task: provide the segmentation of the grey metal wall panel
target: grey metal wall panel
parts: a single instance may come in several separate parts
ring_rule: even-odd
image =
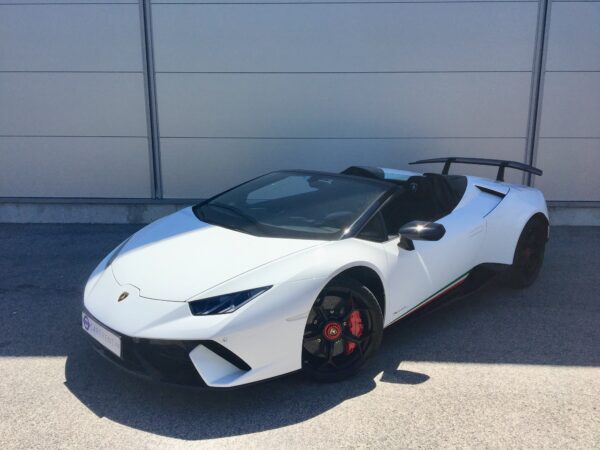
[[[600,137],[600,72],[547,72],[545,75],[542,106],[540,137]]]
[[[600,139],[542,139],[539,142],[537,165],[544,170],[544,175],[535,181],[535,186],[543,190],[548,200],[565,201],[598,201],[600,197]]]
[[[359,164],[409,168],[408,162],[416,159],[443,155],[482,156],[522,160],[525,143],[525,139],[412,139],[390,140],[298,140],[180,139],[162,138],[161,143],[165,198],[205,198],[238,183],[269,171],[288,168],[300,168],[339,171],[350,165]],[[480,168],[457,165],[452,169],[452,173],[472,173],[494,177],[496,171],[492,168]],[[416,171],[441,171],[441,165],[413,166]],[[521,174],[510,170],[506,172],[508,181],[521,182]]]
[[[143,75],[134,73],[0,73],[0,135],[50,135],[81,136],[147,136],[147,127],[145,112],[144,87]]]
[[[163,137],[181,136],[212,137],[524,137],[526,132],[529,92],[531,77],[530,73],[403,73],[399,74],[218,74],[157,74],[157,83],[160,130]]]
[[[0,5],[5,4],[35,4],[33,5],[40,4],[96,4],[100,3],[107,4],[136,4],[139,2],[136,0],[0,0]]]
[[[152,9],[156,64],[156,71],[209,72],[301,72],[408,71],[531,70],[537,17],[537,3],[440,3],[316,4],[156,5]]]
[[[334,3],[342,4],[349,3],[384,3],[387,1],[391,3],[447,3],[473,1],[473,0],[389,0],[263,0],[262,3]],[[216,3],[220,4],[243,3],[261,3],[259,0],[151,0],[152,4],[156,5],[165,4],[199,4]],[[485,3],[508,2],[536,2],[531,0],[475,0],[476,1]],[[53,0],[45,0],[49,1]]]
[[[0,137],[0,197],[93,197],[141,198],[150,196],[150,177],[148,159],[148,144],[146,138],[14,138]]]
[[[600,180],[597,175],[600,164],[600,71],[600,2],[553,2],[551,6],[546,66],[541,103],[541,123],[536,154],[536,164],[545,171],[544,176],[535,180],[535,185],[543,190],[548,200],[567,201],[600,201]]]
[[[61,5],[0,5],[0,71],[142,71],[141,37],[139,20],[140,14],[138,4],[109,4],[99,5],[91,4]]]
[[[600,2],[587,2],[556,2],[552,3],[551,26],[549,36],[546,70],[600,70]]]

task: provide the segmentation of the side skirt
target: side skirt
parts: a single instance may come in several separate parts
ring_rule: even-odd
[[[386,327],[398,322],[409,317],[413,318],[422,317],[454,301],[465,297],[472,294],[487,285],[494,279],[497,274],[501,273],[509,266],[497,264],[482,264],[475,267],[470,271],[460,276],[415,306],[404,314],[388,324]]]

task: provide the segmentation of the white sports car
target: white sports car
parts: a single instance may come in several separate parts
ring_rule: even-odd
[[[533,188],[503,182],[505,167],[542,175],[540,170],[518,162],[468,158],[441,158],[416,162],[445,162],[442,174],[419,173],[390,169],[351,167],[340,174],[298,170],[269,173],[150,224],[120,244],[96,267],[85,287],[82,325],[99,352],[116,364],[139,375],[169,383],[225,388],[238,386],[301,370],[318,380],[332,381],[353,375],[380,346],[383,329],[428,304],[476,285],[489,273],[501,271],[511,284],[521,288],[532,284],[541,267],[550,225],[543,193]],[[497,180],[447,174],[451,163],[483,164],[499,166]]]

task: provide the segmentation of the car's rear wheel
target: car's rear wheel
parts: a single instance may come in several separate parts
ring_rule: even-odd
[[[545,247],[547,239],[548,227],[546,220],[540,216],[534,216],[526,224],[521,234],[516,247],[512,265],[508,271],[507,276],[507,281],[510,286],[517,288],[524,288],[529,286],[534,282],[538,275],[543,262],[545,251]]]
[[[366,361],[380,346],[383,328],[383,319],[380,306],[372,292],[365,286],[353,279],[345,277],[336,278],[324,288],[316,300],[309,314],[304,334],[302,358],[304,371],[311,377],[320,381],[337,381],[353,375],[363,366]]]

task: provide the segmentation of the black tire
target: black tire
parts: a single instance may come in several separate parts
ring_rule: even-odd
[[[342,276],[331,281],[318,296],[308,317],[303,339],[302,364],[305,373],[317,381],[330,382],[345,379],[357,373],[380,346],[383,332],[383,315],[377,299],[369,289],[354,279]]]
[[[534,216],[526,224],[521,234],[516,247],[512,265],[508,271],[506,279],[509,286],[516,288],[525,288],[531,285],[536,279],[542,267],[548,233],[548,225],[546,219],[542,216]]]

